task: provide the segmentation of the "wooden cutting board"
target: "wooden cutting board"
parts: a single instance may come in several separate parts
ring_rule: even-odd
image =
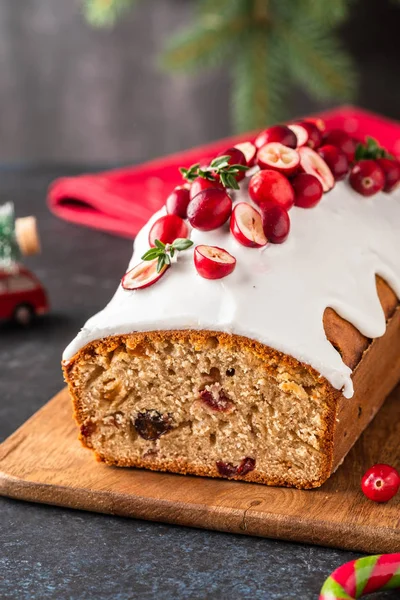
[[[391,395],[337,472],[320,489],[309,491],[267,487],[255,484],[150,472],[145,470],[113,468],[95,461],[90,451],[83,449],[77,439],[77,430],[73,420],[67,391],[63,390],[4,442],[0,447],[0,494],[18,499],[51,504],[73,508],[236,533],[269,537],[375,553],[400,551],[400,493],[387,504],[376,504],[366,499],[360,489],[360,477],[368,467],[377,462],[386,462],[399,468],[400,424],[400,387]]]

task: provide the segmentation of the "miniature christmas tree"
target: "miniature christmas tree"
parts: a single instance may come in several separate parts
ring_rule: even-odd
[[[20,259],[20,252],[16,237],[15,228],[14,205],[10,202],[0,206],[0,267],[10,267]]]
[[[341,48],[334,30],[346,19],[350,5],[355,0],[277,0],[197,0],[197,14],[193,24],[173,37],[167,47],[162,60],[165,67],[190,74],[198,69],[225,65],[232,75],[232,94],[235,125],[238,130],[255,129],[286,118],[285,104],[295,84],[303,88],[312,96],[321,99],[350,100],[356,85],[356,77],[350,56]],[[114,24],[137,0],[84,0],[86,18],[93,24],[101,26]]]

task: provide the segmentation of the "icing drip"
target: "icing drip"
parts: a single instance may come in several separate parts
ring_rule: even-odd
[[[236,257],[237,263],[235,272],[222,280],[210,281],[199,277],[193,263],[193,248],[180,254],[176,263],[156,284],[145,289],[128,292],[119,287],[114,297],[105,309],[90,319],[64,352],[64,359],[68,360],[82,347],[89,342],[106,336],[137,331],[179,329],[209,329],[247,336],[309,364],[347,397],[353,394],[351,371],[343,362],[340,355],[326,338],[323,326],[323,312],[329,306],[369,338],[383,336],[386,327],[384,315],[376,291],[375,274],[381,275],[400,298],[400,237],[397,230],[400,219],[400,189],[390,194],[379,193],[367,199],[353,191],[346,182],[340,182],[312,209],[291,208],[291,231],[286,243],[278,245],[270,244],[260,249],[247,248],[239,244],[230,233],[228,224],[212,232],[191,231],[193,243],[221,246]],[[151,224],[166,212],[162,208],[137,235],[130,267],[134,266],[148,247],[147,236]],[[247,192],[243,189],[235,195],[235,201],[249,201]]]

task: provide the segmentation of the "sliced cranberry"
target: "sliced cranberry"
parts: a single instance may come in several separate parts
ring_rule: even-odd
[[[135,428],[138,434],[145,440],[156,440],[169,431],[172,427],[173,419],[171,414],[163,414],[158,411],[153,409],[149,409],[144,412],[139,412],[133,422]]]
[[[210,389],[205,389],[200,392],[201,400],[210,408],[215,411],[220,412],[226,412],[233,408],[233,403],[226,395],[223,389],[219,389],[219,388],[215,386],[211,386]]]

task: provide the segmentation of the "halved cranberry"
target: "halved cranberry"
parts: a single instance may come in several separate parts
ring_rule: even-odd
[[[255,145],[258,149],[268,143],[273,142],[278,142],[286,146],[293,148],[297,148],[297,141],[296,134],[290,129],[285,125],[277,125],[269,128],[261,132],[257,137],[255,141]]]
[[[169,431],[172,428],[173,420],[171,413],[163,414],[156,410],[152,409],[147,409],[146,411],[138,413],[133,422],[134,428],[141,437],[146,440],[156,440]]]

